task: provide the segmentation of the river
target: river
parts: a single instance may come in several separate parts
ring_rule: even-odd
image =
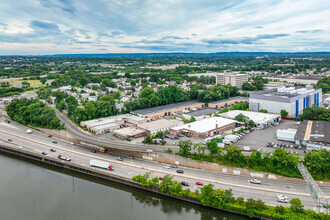
[[[0,154],[0,220],[64,220],[68,219],[81,220],[88,220],[92,219],[97,220],[128,220],[132,219],[137,220],[182,220],[187,219],[192,220],[199,219],[208,220],[213,219],[242,220],[247,218],[185,202],[115,183],[74,173],[69,171],[38,163],[28,161],[12,157],[8,157]]]

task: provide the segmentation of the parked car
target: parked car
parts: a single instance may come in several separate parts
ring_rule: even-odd
[[[197,181],[196,184],[197,185],[203,186],[204,184],[201,182]]]
[[[317,207],[326,208],[327,207],[326,204],[322,203],[317,203]]]
[[[186,137],[190,138],[191,136],[190,135],[186,135]]]
[[[183,174],[185,172],[182,170],[178,170],[175,172]]]
[[[250,179],[250,183],[257,184],[261,184],[261,181],[260,181],[256,179],[252,179],[251,181]]]
[[[169,136],[167,135],[165,135],[165,138],[169,138]]]
[[[116,160],[121,161],[123,161],[123,158],[121,157],[117,157]]]
[[[182,180],[181,185],[185,186],[189,186],[189,183],[184,181],[183,182]]]
[[[168,165],[165,165],[164,167],[165,169],[169,169],[172,168]]]
[[[47,153],[46,152],[42,152],[43,155],[47,155]]]
[[[127,138],[126,141],[131,141],[131,139],[129,138]]]
[[[174,168],[178,168],[178,166],[176,165],[172,165],[169,167]]]
[[[54,149],[50,149],[51,152],[56,152],[56,150]]]

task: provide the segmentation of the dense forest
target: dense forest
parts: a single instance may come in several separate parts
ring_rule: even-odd
[[[64,127],[56,116],[54,109],[49,108],[48,106],[41,101],[36,99],[31,99],[21,98],[23,99],[18,99],[14,101],[6,107],[7,114],[11,119],[20,123],[24,125],[30,125],[32,126],[52,129],[63,129]]]

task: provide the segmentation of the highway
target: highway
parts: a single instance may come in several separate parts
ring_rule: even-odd
[[[138,174],[143,174],[148,171],[152,172],[151,176],[163,176],[167,174],[173,175],[175,180],[189,182],[191,191],[201,188],[196,185],[196,181],[200,181],[205,184],[210,183],[214,184],[216,188],[233,189],[234,196],[240,196],[246,199],[251,197],[255,199],[262,199],[266,204],[273,205],[280,205],[276,200],[277,194],[285,194],[289,199],[294,198],[300,198],[306,208],[314,209],[314,202],[310,195],[304,182],[286,181],[259,179],[263,182],[259,185],[252,184],[248,182],[251,178],[244,176],[239,176],[210,171],[196,169],[183,167],[178,167],[185,172],[182,174],[175,173],[177,169],[165,169],[163,164],[157,162],[138,159],[130,159],[124,158],[124,161],[116,161],[116,155],[101,153],[93,153],[88,149],[64,140],[53,138],[49,138],[45,134],[35,131],[31,134],[26,133],[27,128],[14,122],[8,124],[4,122],[0,122],[0,143],[15,147],[20,146],[25,150],[31,151],[37,153],[47,152],[49,157],[55,158],[60,154],[64,156],[70,156],[73,160],[67,163],[75,163],[80,165],[89,167],[89,160],[94,159],[108,161],[113,165],[115,169],[112,173],[122,176],[130,178]],[[327,196],[330,194],[330,186],[324,184],[319,186]],[[52,147],[57,152],[49,152]],[[57,145],[51,142],[57,140]],[[13,141],[8,141],[9,137]],[[289,205],[281,203],[283,206]]]

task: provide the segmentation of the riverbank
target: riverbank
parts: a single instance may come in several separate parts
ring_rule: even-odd
[[[6,155],[13,155],[30,160],[35,161],[57,167],[65,169],[82,174],[90,176],[99,178],[104,180],[116,182],[122,184],[124,184],[128,186],[133,187],[146,191],[154,193],[174,199],[196,204],[202,206],[200,202],[194,199],[187,197],[180,197],[167,194],[162,192],[156,187],[145,187],[138,183],[130,179],[110,173],[104,171],[104,172],[91,168],[78,165],[71,162],[66,162],[58,159],[54,159],[43,155],[35,154],[31,152],[27,152],[23,150],[10,147],[2,145],[0,145],[0,152]],[[230,213],[236,214],[242,216],[246,216],[242,214],[234,211],[228,211],[228,210],[211,207],[212,209],[224,211]]]

